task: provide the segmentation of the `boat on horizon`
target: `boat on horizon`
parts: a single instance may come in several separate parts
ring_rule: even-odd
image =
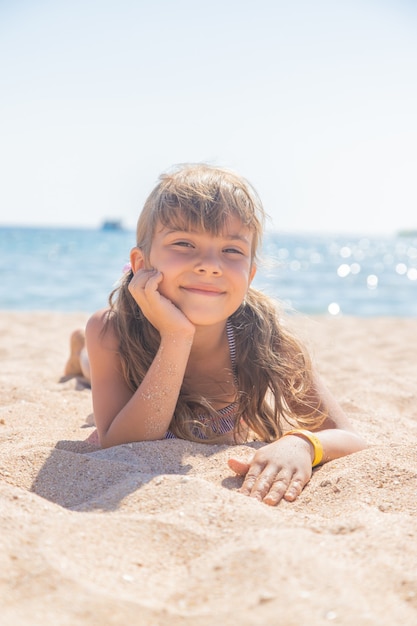
[[[101,230],[110,231],[119,231],[124,230],[122,223],[122,221],[118,219],[114,219],[109,220],[104,220],[101,225]]]

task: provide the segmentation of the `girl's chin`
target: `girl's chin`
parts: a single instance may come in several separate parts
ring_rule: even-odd
[[[203,315],[199,316],[193,315],[195,316],[188,315],[187,317],[192,324],[197,327],[201,327],[214,326],[220,324],[225,324],[227,320],[224,317],[204,316]]]

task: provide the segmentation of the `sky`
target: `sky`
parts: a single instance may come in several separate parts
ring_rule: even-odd
[[[143,203],[157,181],[159,174],[175,164],[201,161],[234,169],[254,184],[270,217],[267,228],[284,232],[324,232],[388,234],[417,227],[417,2],[411,0],[67,0],[0,0],[0,224],[98,227],[104,219],[121,219],[126,228],[134,227]]]

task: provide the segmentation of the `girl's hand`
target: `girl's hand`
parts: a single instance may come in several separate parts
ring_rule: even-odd
[[[165,334],[189,334],[194,335],[195,327],[181,311],[181,310],[159,292],[158,287],[163,279],[162,273],[154,269],[140,269],[134,275],[129,284],[129,291],[147,319],[159,332],[161,336]]]
[[[245,462],[232,458],[228,462],[229,467],[237,474],[246,476],[240,492],[272,506],[277,505],[283,498],[288,501],[294,501],[300,494],[312,476],[312,447],[309,442],[295,436],[287,436],[259,449],[255,454],[250,462]]]

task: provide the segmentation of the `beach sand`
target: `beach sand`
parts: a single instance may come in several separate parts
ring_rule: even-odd
[[[242,478],[235,477],[225,462],[233,454],[245,458],[253,452],[250,446],[210,446],[181,441],[143,442],[99,451],[86,441],[92,431],[91,392],[75,379],[60,381],[68,351],[70,331],[85,324],[86,314],[1,312],[0,497],[0,621],[2,626],[109,625],[129,624],[152,625],[320,625],[417,625],[417,319],[298,318],[295,323],[309,342],[318,368],[359,432],[372,444],[369,449],[319,467],[297,501],[272,508],[238,493]]]

